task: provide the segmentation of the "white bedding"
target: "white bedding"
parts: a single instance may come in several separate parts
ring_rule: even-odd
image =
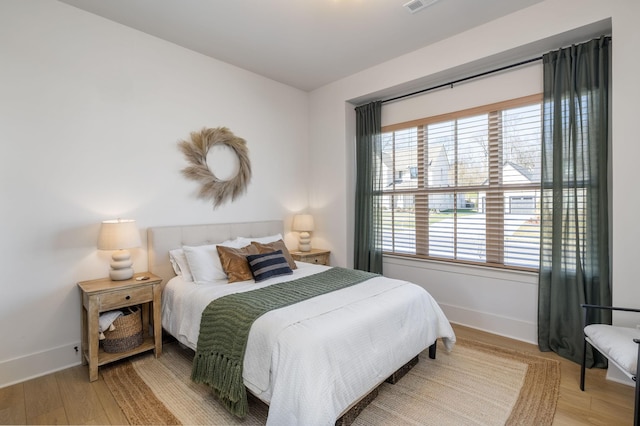
[[[447,319],[435,301],[423,288],[408,282],[381,277],[377,277],[360,284],[316,297],[294,305],[272,311],[260,317],[251,328],[243,368],[244,383],[251,392],[270,405],[267,425],[332,425],[342,412],[436,340],[442,337],[447,349],[451,349],[455,340],[455,335]],[[201,314],[211,300],[235,292],[241,292],[321,272],[329,267],[299,263],[293,275],[274,278],[258,284],[252,281],[229,284],[225,281],[197,284],[175,277],[166,285],[163,295],[162,323],[164,328],[185,345],[196,350]]]

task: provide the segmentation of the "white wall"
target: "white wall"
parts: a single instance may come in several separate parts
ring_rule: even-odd
[[[612,27],[613,43],[612,165],[613,171],[613,284],[614,304],[640,304],[640,288],[637,284],[635,265],[640,228],[637,224],[640,198],[634,197],[637,165],[640,152],[635,126],[640,86],[635,82],[640,64],[637,48],[640,43],[639,17],[640,3],[635,0],[619,0],[604,2],[596,0],[547,0],[528,8],[333,83],[311,93],[310,120],[310,153],[312,172],[309,197],[312,211],[325,222],[317,228],[335,255],[334,263],[349,266],[353,261],[353,212],[355,175],[354,156],[355,122],[354,105],[457,79],[481,71],[508,64],[599,35],[601,31]],[[411,280],[420,284],[432,293],[452,321],[531,342],[537,342],[537,277],[533,274],[492,271],[485,268],[455,266],[434,262],[419,262],[389,257],[384,260],[385,275]]]
[[[542,61],[540,60],[495,74],[457,84],[452,88],[448,87],[405,98],[384,104],[381,118],[383,127],[390,125],[467,109],[513,99],[543,93],[543,72]]]
[[[201,55],[52,0],[3,0],[0,4],[0,188],[2,207],[0,211],[0,265],[2,272],[0,304],[0,387],[81,361],[73,349],[80,341],[80,297],[76,282],[106,276],[111,253],[96,251],[97,234],[101,220],[119,217],[137,219],[143,239],[143,247],[132,251],[136,271],[146,270],[146,227],[162,225],[283,219],[287,227],[293,213],[307,208],[308,94]],[[178,140],[203,127],[226,126],[247,141],[254,174],[246,195],[213,211],[211,203],[196,199],[197,184],[184,178],[179,171],[187,164],[177,147]]]

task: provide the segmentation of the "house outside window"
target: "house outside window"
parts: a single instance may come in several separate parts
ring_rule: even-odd
[[[382,177],[383,252],[390,254],[530,270],[536,270],[539,264],[541,140],[541,94],[495,104],[384,127],[382,141]]]

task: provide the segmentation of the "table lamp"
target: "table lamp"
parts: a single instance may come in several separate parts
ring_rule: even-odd
[[[102,221],[97,246],[99,250],[115,250],[112,256],[110,275],[111,280],[118,281],[132,278],[134,273],[130,253],[127,249],[141,246],[140,237],[135,220],[129,220],[117,219],[113,220]]]
[[[293,219],[293,223],[292,227],[294,231],[299,231],[299,251],[303,252],[307,252],[311,250],[311,244],[310,232],[314,230],[314,221],[312,215],[308,214],[303,214],[299,215],[295,215]]]

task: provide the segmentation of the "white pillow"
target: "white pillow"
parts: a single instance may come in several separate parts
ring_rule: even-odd
[[[264,237],[254,238],[248,238],[244,237],[245,241],[246,240],[253,241],[263,244],[265,244],[277,241],[283,239],[282,235],[280,233],[273,235]]]
[[[181,248],[177,249],[169,250],[169,257],[174,271],[176,275],[181,276],[184,280],[189,282],[193,281],[193,279],[184,250]]]
[[[229,240],[219,244],[198,246],[183,246],[184,253],[194,282],[198,283],[203,282],[209,282],[222,279],[226,279],[227,277],[222,267],[216,247],[219,245],[234,248],[241,248],[249,244],[245,239],[237,238],[234,240]]]

